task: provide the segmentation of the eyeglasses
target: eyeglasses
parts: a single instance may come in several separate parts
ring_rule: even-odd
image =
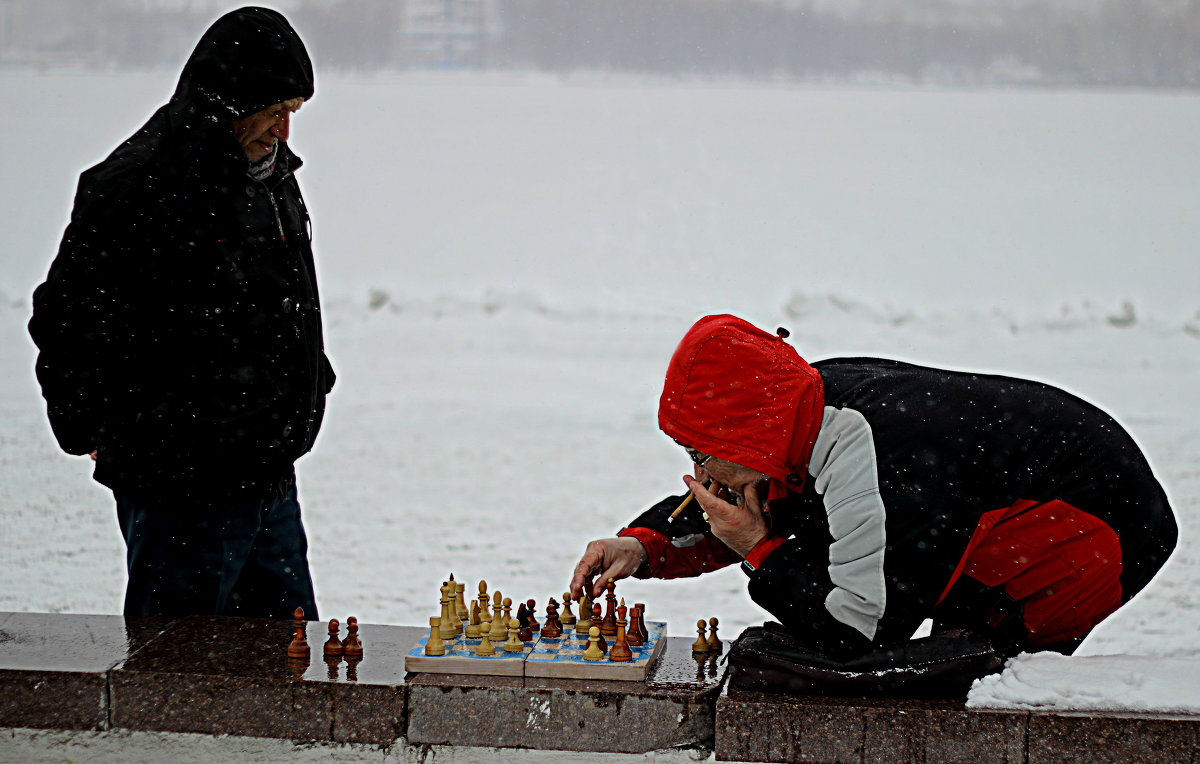
[[[705,454],[691,447],[685,446],[684,447],[689,456],[697,466],[703,468],[713,457]]]

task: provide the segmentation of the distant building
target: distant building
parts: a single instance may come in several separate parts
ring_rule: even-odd
[[[479,68],[485,65],[485,44],[488,31],[488,3],[484,0],[405,0],[404,6],[402,35],[404,56],[403,64],[408,68]]]
[[[1064,85],[1200,88],[1200,0],[893,0],[353,0],[270,0],[269,5],[285,13],[302,36],[320,72],[437,69],[531,70],[552,72],[615,71],[674,77],[736,76],[823,82],[864,80],[957,85]],[[0,0],[0,67],[179,69],[200,35],[219,15],[237,5],[233,0]]]

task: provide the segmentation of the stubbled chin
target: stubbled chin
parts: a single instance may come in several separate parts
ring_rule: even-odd
[[[265,147],[260,144],[254,143],[246,149],[248,156],[252,163],[257,163],[268,157],[274,151],[274,146],[269,148]]]

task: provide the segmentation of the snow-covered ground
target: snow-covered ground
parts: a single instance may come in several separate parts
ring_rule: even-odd
[[[1146,450],[1180,517],[1181,542],[1169,565],[1142,595],[1096,630],[1080,652],[1116,704],[1127,686],[1115,653],[1153,657],[1137,665],[1167,682],[1162,704],[1179,709],[1178,689],[1200,707],[1194,680],[1200,657],[1200,295],[1196,254],[1200,239],[1200,95],[1164,93],[937,91],[640,81],[598,76],[562,80],[533,75],[319,77],[316,98],[294,119],[292,146],[307,160],[300,176],[314,218],[330,353],[340,376],[317,449],[300,463],[301,492],[322,616],[418,625],[436,611],[439,585],[448,573],[523,597],[561,595],[586,540],[613,533],[650,501],[680,490],[688,459],[654,425],[659,387],[671,350],[694,319],[707,312],[734,312],[764,326],[786,325],[806,358],[862,353],[1032,377],[1064,386],[1114,413]],[[134,130],[173,90],[174,74],[5,72],[0,77],[0,415],[0,610],[119,613],[124,583],[123,552],[110,495],[90,480],[90,461],[59,453],[43,417],[26,330],[32,289],[44,275],[65,224],[77,175]],[[766,617],[746,596],[743,574],[731,569],[695,581],[623,583],[622,592],[683,635],[697,618],[717,615],[727,636]],[[1080,696],[1045,688],[1063,668],[1022,657],[1002,691],[977,687],[976,704],[1075,703]]]

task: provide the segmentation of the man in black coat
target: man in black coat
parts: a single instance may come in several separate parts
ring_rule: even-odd
[[[65,452],[95,458],[95,479],[113,490],[128,554],[127,615],[218,614],[285,618],[298,606],[317,618],[292,464],[313,446],[335,376],[325,355],[308,217],[294,174],[302,163],[287,146],[291,114],[314,94],[312,66],[303,42],[281,14],[260,8],[244,8],[221,17],[206,31],[185,66],[174,95],[141,129],[80,178],[71,220],[47,279],[36,291],[29,330],[40,351],[36,368],[54,434]]]

